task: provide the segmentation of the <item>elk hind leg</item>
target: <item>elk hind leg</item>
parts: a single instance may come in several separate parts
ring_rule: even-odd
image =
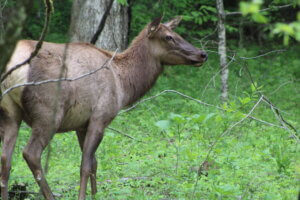
[[[95,157],[95,153],[97,149],[97,148],[101,142],[103,137],[104,126],[101,121],[94,121],[92,120],[89,125],[85,138],[83,146],[82,160],[81,165],[80,176],[80,183],[79,200],[84,200],[86,195],[86,191],[87,183],[89,177],[93,172],[93,161]]]
[[[92,170],[90,175],[91,189],[92,195],[95,195],[97,192],[96,174],[97,172],[97,161],[95,155],[93,157],[92,166]],[[83,150],[83,146],[86,134],[86,129],[81,129],[83,130],[77,130],[76,132],[78,140],[81,150],[82,152]]]
[[[7,200],[8,198],[8,181],[10,173],[11,167],[11,160],[16,141],[21,121],[21,113],[19,107],[10,100],[8,96],[5,96],[1,103],[0,108],[0,135],[2,143],[1,167],[1,183],[0,181],[1,189],[1,194],[2,200]]]

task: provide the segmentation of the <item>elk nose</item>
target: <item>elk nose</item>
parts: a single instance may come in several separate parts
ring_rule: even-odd
[[[201,55],[201,57],[205,62],[207,60],[208,56],[206,52],[201,52],[200,57]]]

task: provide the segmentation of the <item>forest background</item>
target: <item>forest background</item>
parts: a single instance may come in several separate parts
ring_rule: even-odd
[[[299,153],[300,81],[300,25],[299,2],[287,0],[224,1],[227,54],[227,66],[229,70],[228,89],[228,96],[226,100],[221,98],[222,83],[220,79],[220,69],[218,47],[218,10],[215,1],[207,0],[198,1],[190,0],[161,0],[155,1],[139,0],[123,1],[117,2],[129,8],[129,23],[128,36],[130,41],[154,18],[163,15],[165,21],[179,15],[183,17],[182,22],[175,31],[196,46],[207,51],[209,55],[207,63],[201,68],[194,68],[185,66],[167,67],[155,86],[134,109],[122,111],[106,131],[105,137],[96,154],[99,162],[97,199],[288,199],[296,199],[299,191],[300,158]],[[79,171],[81,152],[74,133],[56,135],[51,144],[51,150],[46,151],[42,159],[47,168],[47,180],[59,199],[76,199],[79,184]],[[22,124],[13,160],[10,182],[12,196],[23,194],[23,198],[34,199],[41,198],[31,173],[22,157],[22,151],[32,131],[26,124]],[[60,1],[55,0],[48,32],[44,40],[61,43],[69,41],[69,32],[73,0]],[[35,0],[30,10],[23,29],[20,33],[21,38],[38,40],[43,29],[45,12],[43,0]],[[17,1],[1,0],[0,31],[2,40],[8,24],[9,14],[19,6]]]

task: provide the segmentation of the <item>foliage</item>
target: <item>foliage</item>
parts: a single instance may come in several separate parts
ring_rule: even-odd
[[[272,25],[273,29],[272,33],[274,34],[278,34],[283,37],[283,44],[288,45],[290,37],[294,38],[298,41],[300,41],[300,13],[298,10],[297,14],[297,18],[296,21],[288,23],[276,22],[275,25],[276,26]],[[262,7],[264,1],[262,0],[254,0],[251,2],[241,2],[240,5],[240,9],[243,15],[246,16],[247,14],[251,14],[253,20],[259,23],[268,23],[268,18],[263,15],[268,13],[264,12],[261,12],[261,5]],[[297,7],[297,5],[294,1],[294,7]],[[276,2],[281,3],[281,0]],[[300,5],[300,2],[298,2],[298,5]]]
[[[182,15],[184,19],[180,27],[177,28],[177,32],[185,36],[195,37],[199,38],[213,31],[214,25],[217,20],[215,13],[216,13],[216,10],[214,1],[205,0],[200,2],[191,0],[171,1],[157,1],[154,3],[150,1],[140,0],[135,0],[132,7],[131,36],[135,35],[148,23],[153,19],[159,16],[163,15],[165,20],[169,20],[174,17],[178,15]]]
[[[46,37],[46,41],[64,42],[68,40],[68,30],[70,22],[70,18],[71,10],[72,0],[65,1],[53,1],[54,12],[52,14],[48,33]],[[37,0],[39,1],[34,1],[33,6],[31,10],[31,16],[28,18],[23,35],[24,38],[29,38],[33,39],[38,40],[42,30],[44,21],[45,14],[45,10],[43,0]]]

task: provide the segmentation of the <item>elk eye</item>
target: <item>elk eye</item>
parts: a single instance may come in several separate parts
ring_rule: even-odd
[[[169,41],[173,39],[172,36],[167,35],[165,38],[168,42]]]

